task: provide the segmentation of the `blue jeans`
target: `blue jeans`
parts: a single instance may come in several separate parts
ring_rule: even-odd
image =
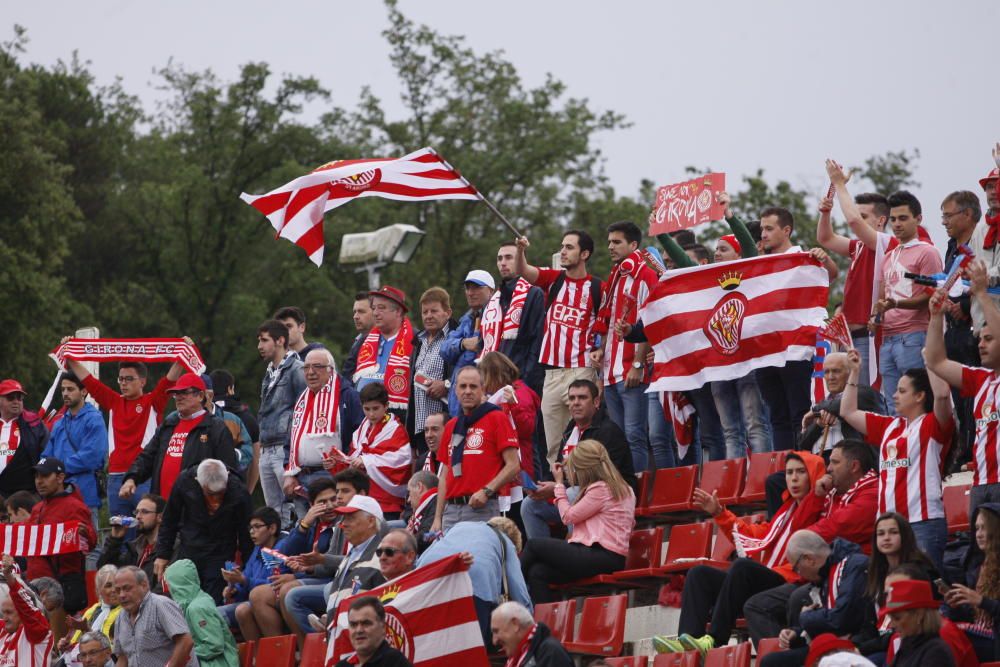
[[[910,369],[925,367],[922,352],[926,338],[926,331],[921,331],[887,337],[883,340],[880,350],[879,367],[882,378],[882,393],[887,402],[888,414],[895,416],[893,396],[904,372]]]
[[[695,408],[697,416],[697,437],[694,445],[698,450],[695,454],[698,463],[700,463],[702,454],[701,449],[706,447],[711,461],[722,460],[726,458],[726,444],[715,402],[710,387],[706,385],[697,389],[686,392],[688,399]]]
[[[285,455],[285,448],[280,445],[271,445],[273,446],[262,447],[259,460],[259,478],[266,505],[279,512],[282,522],[280,527],[285,528],[291,526],[291,517],[292,503],[286,501],[282,485],[284,477]]]
[[[911,523],[918,547],[929,557],[939,573],[945,573],[943,558],[948,537],[946,518],[939,518]]]
[[[321,615],[326,611],[327,601],[324,592],[326,584],[303,585],[292,588],[286,593],[283,604],[302,632],[307,633],[316,632],[309,623],[308,618],[309,614]]]
[[[232,603],[217,606],[217,611],[226,623],[229,628],[234,629],[238,629],[239,627],[235,614],[236,608],[244,602],[236,602]]]
[[[608,416],[624,432],[632,454],[634,470],[638,472],[648,469],[648,451],[649,443],[647,433],[647,411],[648,402],[645,396],[645,392],[648,385],[642,384],[627,389],[623,381],[617,384],[605,385],[604,396]]]
[[[548,525],[562,523],[556,504],[550,504],[543,500],[534,500],[526,495],[521,503],[521,516],[527,538],[551,537],[551,532]],[[571,504],[576,500],[579,493],[579,487],[567,487],[567,498]]]
[[[137,486],[135,492],[131,498],[125,499],[119,497],[119,492],[124,480],[125,473],[108,474],[107,484],[108,490],[109,517],[114,516],[134,516],[136,507],[142,496],[150,492],[151,479]],[[135,528],[128,528],[124,539],[127,543],[135,538]]]
[[[760,368],[756,370],[758,386],[764,401],[768,407],[773,435],[773,450],[778,451],[790,450],[795,447],[797,436],[800,431],[802,418],[812,405],[812,394],[811,390],[813,363],[811,359],[786,362],[785,366]]]
[[[676,441],[669,415],[665,414],[659,391],[647,394],[648,408],[647,412],[649,439],[656,469],[676,467]]]
[[[755,453],[771,451],[772,446],[770,427],[766,417],[765,408],[756,380],[755,374],[752,372],[736,380],[712,382],[710,386],[725,439],[727,460],[746,456],[746,444],[749,443],[751,451]]]

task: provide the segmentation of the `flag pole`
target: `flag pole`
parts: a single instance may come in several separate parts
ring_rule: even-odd
[[[454,172],[463,183],[474,190],[477,196],[492,214],[504,224],[515,236],[515,238],[520,238],[523,236],[503,214],[497,208],[493,203],[483,196],[481,192],[456,169],[441,156],[433,147],[429,147],[429,150],[434,153],[447,168]]]

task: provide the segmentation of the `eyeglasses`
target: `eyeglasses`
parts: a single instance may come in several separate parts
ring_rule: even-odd
[[[118,376],[118,383],[129,383],[137,380],[139,378],[136,376]]]
[[[138,516],[141,515],[151,514],[155,514],[158,513],[154,510],[151,510],[138,508],[134,511],[134,515]]]
[[[14,392],[16,393],[11,393],[4,396],[7,400],[17,402],[23,402],[24,396],[23,394]]]
[[[381,557],[384,555],[388,557],[393,557],[399,553],[404,553],[403,549],[394,548],[390,547],[380,547],[375,550],[376,557]]]
[[[942,212],[941,216],[943,221],[949,221],[953,217],[967,210],[967,207],[964,207],[950,213],[946,212]]]
[[[319,372],[325,369],[329,369],[332,367],[327,364],[304,364],[303,367],[304,372],[308,372],[313,371]]]
[[[99,656],[106,652],[110,652],[111,648],[102,648],[85,652],[81,650],[78,654],[79,657],[84,659]]]
[[[267,527],[265,524],[249,524],[249,529],[250,531],[259,530],[263,529]]]
[[[795,574],[799,574],[798,571],[798,567],[801,561],[805,554],[800,554],[799,556],[792,565],[792,570]]]

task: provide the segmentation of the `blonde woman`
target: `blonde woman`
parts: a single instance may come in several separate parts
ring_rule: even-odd
[[[551,601],[554,597],[548,585],[567,582],[600,574],[614,572],[624,567],[630,534],[634,524],[635,494],[612,463],[604,446],[596,440],[582,440],[573,450],[563,464],[556,463],[552,471],[556,483],[554,491],[557,506],[562,523],[573,526],[572,535],[565,541],[552,538],[529,538],[521,557],[521,565],[533,602],[537,604]],[[565,480],[568,476],[570,483],[579,486],[580,494],[572,504],[567,500]]]

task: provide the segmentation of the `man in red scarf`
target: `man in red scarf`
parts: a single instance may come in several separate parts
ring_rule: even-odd
[[[1000,142],[993,148],[993,159],[997,166],[978,182],[986,194],[987,208],[984,217],[985,224],[976,226],[969,244],[976,258],[985,262],[988,270],[988,288],[1000,284],[1000,248],[997,243],[1000,238]],[[985,322],[983,310],[977,302],[973,299],[971,311],[974,331],[977,335]],[[991,295],[994,302],[1000,305],[998,297]]]
[[[491,627],[493,643],[498,646],[503,654],[508,657],[504,667],[525,667],[532,665],[539,667],[568,667],[574,664],[572,659],[556,638],[552,636],[550,629],[544,624],[535,622],[530,611],[518,602],[511,601],[499,605],[491,614]]]
[[[404,422],[411,389],[410,363],[413,346],[413,327],[406,314],[408,310],[405,293],[400,289],[386,285],[376,291],[369,292],[372,308],[374,325],[359,348],[356,369],[352,378],[358,392],[366,385],[373,382],[382,382],[388,391],[390,400],[390,411],[400,417]]]

